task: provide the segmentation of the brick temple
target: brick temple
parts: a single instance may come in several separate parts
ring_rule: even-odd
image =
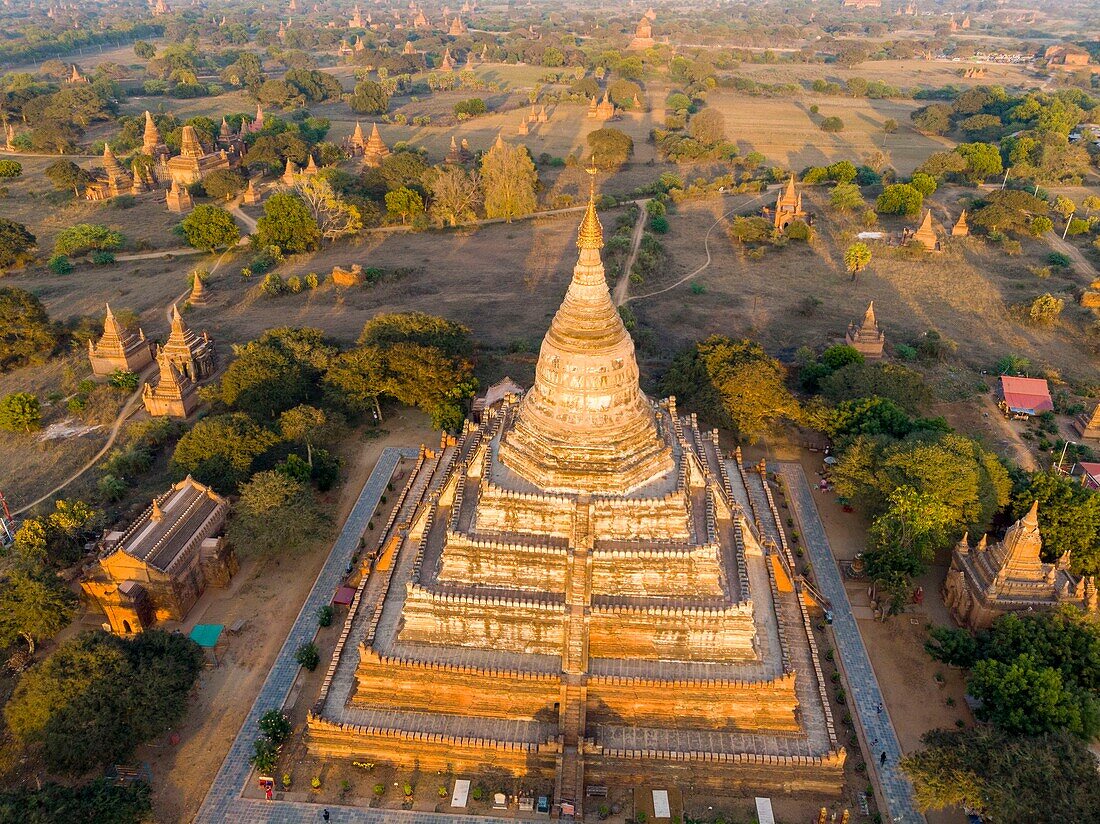
[[[578,236],[579,257],[567,293],[542,343],[533,388],[486,400],[475,424],[420,455],[383,531],[370,576],[363,576],[317,702],[309,714],[308,746],[312,755],[394,763],[400,767],[473,773],[504,771],[529,790],[551,796],[562,818],[580,817],[588,786],[659,783],[742,792],[837,794],[847,753],[837,742],[810,625],[809,604],[792,574],[793,562],[766,477],[720,450],[717,431],[702,431],[694,416],[681,417],[673,397],[656,403],[641,392],[634,346],[610,298],[601,257],[603,237],[592,193]]]

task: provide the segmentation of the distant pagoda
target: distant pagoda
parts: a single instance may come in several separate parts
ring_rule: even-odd
[[[884,332],[879,328],[874,309],[874,301],[870,301],[861,323],[853,322],[849,324],[845,339],[846,344],[857,350],[867,359],[881,359],[884,353],[885,337]]]

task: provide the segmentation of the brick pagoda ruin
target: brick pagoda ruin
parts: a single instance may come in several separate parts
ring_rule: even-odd
[[[1009,612],[1030,612],[1052,609],[1061,604],[1072,604],[1094,614],[1100,605],[1094,576],[1078,576],[1070,573],[1070,556],[1068,551],[1054,563],[1044,563],[1041,559],[1042,540],[1038,520],[1038,505],[1037,501],[1024,516],[1008,528],[1002,541],[988,547],[985,535],[975,547],[970,547],[965,533],[954,549],[943,591],[945,604],[958,623],[975,630],[989,627],[995,618]]]
[[[106,310],[103,335],[96,342],[88,341],[88,354],[93,373],[98,376],[109,376],[117,370],[139,373],[153,361],[152,345],[146,338],[140,327],[133,331],[125,328],[117,321],[108,303]]]
[[[854,321],[849,324],[845,337],[845,343],[859,352],[867,359],[881,359],[884,353],[885,337],[884,333],[877,324],[873,300],[868,306],[862,321],[858,323]]]
[[[586,786],[659,781],[736,791],[839,793],[846,750],[837,742],[805,599],[767,478],[719,448],[718,434],[677,413],[674,397],[655,403],[640,390],[634,346],[610,298],[601,257],[603,238],[592,192],[578,236],[579,257],[567,293],[542,343],[533,387],[522,396],[507,391],[437,449],[422,449],[360,583],[317,702],[308,715],[308,747],[313,756],[390,762],[404,768],[477,772],[489,766],[553,797],[557,810],[581,820]]]

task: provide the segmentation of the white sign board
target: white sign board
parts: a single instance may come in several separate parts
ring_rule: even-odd
[[[652,790],[652,796],[655,819],[666,819],[671,818],[671,813],[669,804],[668,793],[666,790]]]
[[[756,797],[755,800],[758,820],[760,824],[775,824],[775,820],[770,797],[766,798]]]
[[[460,779],[455,781],[455,785],[451,801],[451,807],[462,808],[466,808],[471,784],[471,780]]]

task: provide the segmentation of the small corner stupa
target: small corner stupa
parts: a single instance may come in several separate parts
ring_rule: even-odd
[[[849,324],[845,338],[845,343],[860,352],[865,358],[874,360],[883,358],[885,339],[884,332],[879,328],[875,314],[873,300],[868,306],[861,323],[853,322]]]
[[[930,209],[925,212],[924,218],[920,226],[913,234],[911,239],[921,244],[927,251],[937,251],[939,248],[939,240],[935,232],[932,221],[931,211]]]
[[[152,362],[153,356],[151,346],[140,326],[134,331],[124,328],[115,317],[107,303],[103,335],[95,342],[89,341],[88,348],[89,358],[93,373],[98,376],[109,376],[117,370],[139,373]]]
[[[954,237],[966,237],[970,235],[967,219],[967,213],[964,208],[952,229],[951,235]]]
[[[190,211],[193,207],[193,200],[189,191],[186,187],[181,186],[178,181],[173,180],[170,188],[166,195],[166,203],[168,210],[174,213],[185,213]]]
[[[185,419],[191,415],[198,406],[199,400],[195,384],[188,376],[180,372],[162,350],[157,356],[159,367],[159,376],[155,387],[147,382],[142,388],[142,398],[144,406],[149,415],[156,417],[167,417]]]
[[[391,153],[389,148],[382,139],[380,133],[377,123],[374,123],[363,154],[364,165],[373,168],[380,166],[383,159]]]

